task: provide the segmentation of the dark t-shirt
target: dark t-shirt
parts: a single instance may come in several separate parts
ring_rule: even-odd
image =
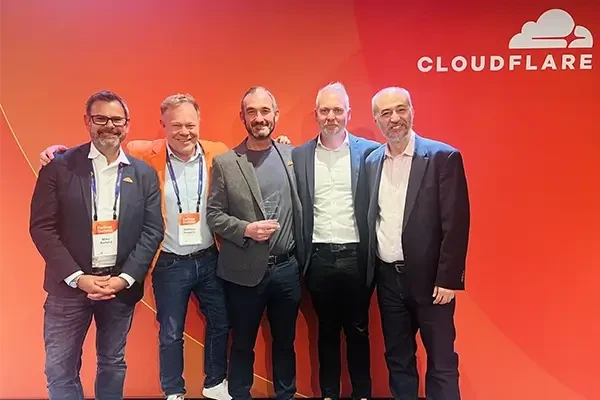
[[[290,186],[285,166],[279,154],[273,146],[266,150],[256,151],[246,149],[247,160],[254,166],[263,200],[263,210],[266,210],[266,219],[277,219],[281,227],[271,235],[269,242],[271,254],[277,255],[281,255],[291,251],[295,247],[294,234],[294,225]]]

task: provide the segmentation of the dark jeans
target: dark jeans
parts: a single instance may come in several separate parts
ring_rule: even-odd
[[[204,387],[209,388],[219,384],[226,378],[227,364],[227,351],[229,327],[223,282],[216,274],[218,252],[214,249],[209,251],[199,259],[178,259],[162,252],[152,275],[152,280],[157,309],[157,320],[160,326],[159,339],[160,380],[162,389],[166,395],[186,393],[183,375],[184,364],[183,353],[183,336],[187,311],[191,293],[196,297],[200,305],[200,309],[206,319],[204,351],[204,370],[205,374]]]
[[[276,398],[281,400],[293,398],[296,391],[296,359],[294,344],[301,294],[300,281],[300,272],[297,260],[293,257],[289,260],[276,265],[269,265],[261,282],[256,287],[248,287],[226,282],[226,288],[230,317],[232,325],[232,346],[229,371],[229,394],[236,400],[251,399],[250,391],[253,381],[254,348],[263,313],[266,307],[272,338],[272,350],[273,376]]]
[[[340,396],[341,361],[340,335],[343,328],[347,346],[346,357],[353,389],[352,398],[371,398],[370,351],[368,324],[368,312],[372,291],[366,287],[365,267],[360,265],[356,250],[336,252],[317,248],[313,253],[308,272],[307,285],[319,322],[318,337],[319,375],[321,395],[337,400]]]
[[[48,295],[44,305],[44,336],[46,356],[45,371],[50,400],[83,400],[84,396],[79,373],[80,373],[83,343],[93,317],[97,328],[96,339],[97,369],[95,385],[95,399],[100,400],[121,400],[123,396],[123,389],[126,371],[126,365],[124,354],[127,336],[132,322],[134,307],[116,299],[101,301],[90,301],[83,292],[78,297],[66,298]]]
[[[427,304],[417,303],[410,294],[407,277],[405,271],[398,272],[390,266],[381,265],[378,272],[377,289],[385,347],[385,356],[389,374],[390,389],[395,399],[410,400],[417,400],[419,379],[416,362],[416,334],[419,329],[427,355],[426,391],[427,399],[436,400],[460,400],[459,388],[458,357],[454,350],[454,343],[456,335],[453,318],[455,309],[455,300],[443,305],[433,305],[433,299]]]

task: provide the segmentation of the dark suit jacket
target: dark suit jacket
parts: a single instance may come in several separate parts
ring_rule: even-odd
[[[457,290],[464,290],[465,267],[470,225],[470,209],[467,185],[462,157],[459,151],[447,144],[415,136],[415,148],[407,191],[402,234],[402,241],[404,256],[411,292],[419,302],[431,302],[434,286]],[[366,159],[366,172],[370,187],[369,192],[370,199],[368,216],[370,237],[369,254],[369,270],[372,275],[376,266],[377,248],[376,223],[379,215],[378,196],[385,150],[384,144]]]
[[[207,207],[207,222],[214,233],[220,249],[217,273],[224,280],[245,286],[256,286],[262,279],[266,270],[269,257],[269,241],[257,242],[244,236],[245,227],[252,222],[266,219],[264,210],[260,207],[262,196],[254,168],[245,155],[240,152],[245,141],[236,148],[214,157],[209,199]],[[302,240],[302,218],[300,201],[296,187],[291,155],[292,147],[284,144],[274,143],[275,149],[283,161],[281,165],[285,170],[289,181],[294,219],[294,236],[296,243],[296,256],[300,265],[304,265],[304,244]]]
[[[305,245],[305,252],[306,268],[309,266],[312,252],[312,243],[314,224],[314,208],[315,174],[314,166],[315,160],[315,150],[317,146],[317,137],[294,149],[292,155],[299,196],[302,204],[303,218],[303,238]],[[351,183],[354,202],[355,217],[359,233],[361,248],[360,254],[365,256],[363,265],[366,265],[366,252],[368,245],[367,206],[368,199],[366,178],[364,172],[364,165],[366,157],[382,144],[353,135],[348,132],[351,162]]]
[[[80,269],[86,274],[92,273],[92,216],[90,174],[93,170],[92,161],[88,158],[90,142],[56,155],[54,160],[40,171],[31,202],[30,234],[38,250],[46,262],[44,288],[48,293],[61,297],[85,296],[85,292],[70,287],[63,280]],[[119,292],[116,297],[133,305],[143,297],[143,283],[154,256],[163,238],[164,231],[157,174],[153,169],[143,162],[128,155],[131,164],[124,166],[121,185],[118,236],[118,252],[114,274],[127,273],[136,281],[132,286]]]

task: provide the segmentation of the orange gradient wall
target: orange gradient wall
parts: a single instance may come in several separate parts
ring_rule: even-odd
[[[46,396],[42,333],[43,263],[28,235],[29,203],[36,177],[39,152],[53,142],[72,146],[88,140],[82,120],[84,102],[92,92],[106,88],[121,93],[131,106],[132,128],[129,139],[157,139],[160,101],[173,92],[190,92],[198,99],[202,110],[201,137],[235,145],[246,135],[238,117],[240,97],[247,87],[261,84],[273,90],[282,114],[276,132],[290,137],[295,145],[310,139],[317,133],[312,111],[317,90],[328,82],[340,80],[347,86],[353,111],[351,132],[381,141],[371,117],[370,98],[381,87],[401,84],[412,92],[415,111],[415,129],[424,136],[446,141],[463,151],[472,202],[472,231],[467,270],[467,291],[459,294],[456,318],[463,398],[469,400],[543,399],[548,400],[599,399],[600,328],[597,290],[600,272],[597,250],[600,245],[598,199],[600,131],[597,124],[600,101],[600,44],[578,48],[566,47],[577,35],[600,40],[600,7],[597,1],[547,0],[488,2],[462,0],[395,2],[385,0],[283,1],[268,0],[176,1],[2,0],[1,7],[0,223],[0,398],[29,398]],[[127,350],[128,366],[126,396],[160,396],[154,299],[149,285],[145,299],[137,308]],[[315,318],[306,297],[297,326],[298,390],[300,396],[318,395]],[[204,319],[191,302],[185,342],[187,384],[190,396],[200,398],[203,376]],[[379,315],[374,301],[371,315],[373,395],[389,396]],[[268,329],[263,329],[258,340],[254,394],[261,397],[272,393]],[[509,48],[509,41],[523,29],[522,34],[567,37],[553,49]],[[95,366],[93,329],[86,343],[82,373],[87,395],[92,395]],[[553,18],[548,31],[538,18],[549,9],[563,9],[571,18]],[[474,71],[456,56],[487,60],[483,71]],[[496,72],[489,65],[492,55],[505,61]],[[348,376],[343,390],[349,395]],[[529,43],[526,36],[516,42]]]

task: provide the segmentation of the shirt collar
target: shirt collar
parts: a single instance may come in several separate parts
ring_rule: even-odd
[[[196,151],[194,155],[186,162],[192,162],[198,158],[202,155],[202,147],[201,147],[199,142],[197,142],[196,147]],[[182,162],[184,162],[183,160],[173,153],[168,143],[167,144],[167,150],[169,157],[170,158],[174,158]]]
[[[105,158],[103,159],[107,161],[105,156],[100,152],[94,144],[95,143],[91,142],[90,149],[90,150],[88,154],[88,158],[94,160],[100,157]],[[125,164],[129,165],[131,163],[130,162],[122,148],[120,146],[119,150],[119,154],[117,160],[112,164]]]
[[[345,136],[344,140],[338,149],[331,149],[327,147],[322,143],[321,138],[321,134],[318,135],[317,140],[317,147],[320,147],[324,149],[332,151],[336,151],[342,148],[342,147],[349,146],[349,136],[347,131],[344,132]]]
[[[415,134],[411,129],[409,141],[406,147],[403,152],[400,156],[404,156],[413,157],[415,148]],[[389,150],[389,146],[387,145],[386,144],[385,151],[385,156],[389,158],[393,158]]]

